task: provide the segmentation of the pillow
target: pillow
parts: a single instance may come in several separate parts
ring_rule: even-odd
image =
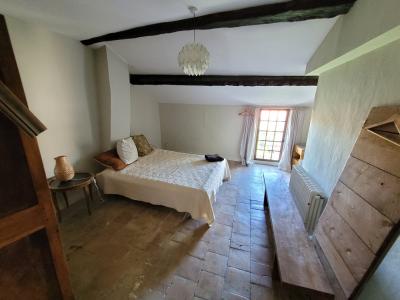
[[[135,144],[132,138],[130,137],[128,138],[119,140],[117,143],[116,148],[119,158],[126,164],[130,164],[137,160],[138,158],[138,152]]]
[[[101,153],[94,157],[95,160],[104,166],[110,168],[112,168],[117,171],[123,169],[127,166],[118,156],[116,149],[112,149]]]
[[[134,135],[133,138],[135,145],[136,145],[139,156],[144,156],[152,152],[153,150],[153,149],[149,143],[144,135]]]

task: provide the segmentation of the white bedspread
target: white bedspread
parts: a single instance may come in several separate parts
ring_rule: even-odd
[[[210,224],[214,221],[214,215],[212,207],[212,202],[216,200],[216,194],[219,187],[224,180],[230,179],[230,171],[227,161],[210,163],[204,160],[204,156],[157,149],[150,154],[141,158],[124,169],[120,171],[115,171],[111,169],[107,169],[100,173],[96,177],[105,194],[118,194],[133,199],[173,208],[181,212],[189,212],[194,219],[203,220]]]

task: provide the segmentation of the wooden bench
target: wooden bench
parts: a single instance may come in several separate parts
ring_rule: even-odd
[[[297,289],[303,293],[313,298],[334,299],[333,292],[326,274],[313,244],[309,239],[301,217],[296,207],[291,194],[288,188],[288,178],[287,174],[277,171],[276,175],[272,175],[267,178],[264,175],[265,191],[264,205],[269,214],[273,235],[275,250],[275,255],[274,272],[277,276],[283,285]]]

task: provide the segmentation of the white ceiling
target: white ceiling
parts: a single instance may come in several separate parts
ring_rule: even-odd
[[[160,22],[171,21],[191,17],[191,15],[187,8],[190,5],[194,5],[199,9],[198,14],[199,15],[271,3],[284,2],[288,0],[0,0],[0,12],[27,20],[42,24],[50,28],[54,31],[79,39],[84,39],[99,35],[130,28]]]
[[[285,2],[285,0],[134,0],[0,0],[0,12],[9,15],[45,26],[51,30],[78,39],[83,39],[120,30],[159,22],[175,20],[190,17],[187,6],[194,5],[199,8],[199,15],[228,10],[270,3]],[[210,66],[206,74],[225,75],[304,75],[307,63],[337,19],[322,19],[288,23],[284,23],[197,31],[197,41],[201,42],[210,50]],[[299,105],[310,104],[314,101],[315,87],[222,87],[144,86],[139,88],[160,102],[217,104],[241,104],[252,103],[258,105]],[[105,43],[128,63],[132,72],[138,74],[182,74],[177,64],[177,54],[183,45],[192,40],[192,31],[174,33]]]
[[[316,87],[301,87],[297,86],[289,87],[274,87],[270,86],[266,87],[220,86],[205,87],[203,86],[166,86],[133,86],[133,95],[137,94],[144,95],[156,100],[160,103],[180,103],[195,104],[218,105],[245,105],[268,106],[310,106],[315,98]]]
[[[304,75],[307,63],[335,21],[322,19],[299,22],[280,23],[232,28],[226,28],[200,31],[196,32],[196,40],[204,44],[210,52],[210,67],[205,74],[224,75]],[[127,40],[107,42],[111,49],[125,59],[132,67],[131,72],[138,74],[181,74],[177,61],[177,56],[183,45],[193,40],[193,31],[188,31],[173,33]]]

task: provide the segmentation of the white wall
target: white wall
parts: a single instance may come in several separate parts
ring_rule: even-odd
[[[217,153],[228,159],[239,161],[239,150],[240,138],[242,127],[242,118],[237,114],[242,110],[241,106],[194,105],[188,104],[170,104],[160,103],[160,113],[162,144],[163,148],[176,151],[200,154],[213,153]]]
[[[96,165],[92,159],[99,149],[99,120],[95,84],[94,52],[89,48],[85,47],[78,41],[53,33],[42,27],[15,19],[10,17],[6,17],[7,24],[22,81],[26,95],[29,107],[47,127],[48,129],[38,137],[39,145],[47,177],[53,176],[54,157],[64,154],[68,156],[75,169],[92,171],[96,170]]]
[[[385,105],[400,105],[400,39],[321,74],[319,80],[317,92],[303,165],[306,169],[323,188],[328,195],[330,195],[342,171],[371,107]],[[340,25],[329,34],[312,59],[309,63],[310,70],[348,51],[371,38],[395,26],[400,24],[400,2],[396,0],[358,0],[349,14],[343,17]],[[398,257],[399,241],[397,241],[392,251],[384,259],[382,264],[367,283],[359,299],[374,299],[378,297],[382,300],[391,299],[400,293],[398,283],[400,279],[398,269],[391,266],[398,266]]]
[[[97,94],[99,111],[100,121],[99,127],[100,131],[100,140],[101,150],[104,151],[109,149],[111,145],[111,100],[110,102],[111,96],[107,58],[107,52],[106,47],[101,47],[101,48],[94,50],[96,71]]]
[[[187,104],[170,104],[160,103],[160,113],[162,142],[163,148],[177,151],[201,154],[210,153],[217,153],[231,160],[240,161],[239,151],[240,147],[240,140],[242,132],[242,124],[243,118],[237,115],[243,110],[242,106],[195,105]],[[304,143],[306,140],[311,113],[311,109],[306,109],[304,121],[298,140],[295,142]]]
[[[129,75],[128,65],[122,59],[116,55],[107,47],[104,46],[95,50],[96,72],[97,91],[99,100],[99,111],[101,118],[101,122],[100,126],[101,132],[101,149],[106,150],[114,147],[116,140],[130,136],[131,101]]]
[[[330,195],[342,171],[364,122],[372,106],[400,104],[400,55],[400,41],[398,41],[330,71],[324,73],[320,76],[316,99],[307,144],[303,165],[317,181],[328,195]]]
[[[110,135],[111,143],[114,143],[118,140],[130,136],[130,129],[131,123],[130,119],[131,115],[131,96],[128,64],[115,54],[107,47],[107,55],[109,78],[111,98],[111,131]]]
[[[310,60],[307,67],[307,73],[321,66],[355,48],[367,42],[385,32],[399,25],[400,15],[399,0],[357,0],[352,8],[347,15],[341,16],[331,30]]]
[[[295,141],[295,143],[300,144],[305,144],[307,140],[312,113],[312,109],[310,108],[304,108],[303,111],[304,111],[303,124],[300,124],[299,129],[299,131]]]
[[[131,135],[140,134],[144,134],[150,143],[160,148],[161,146],[161,136],[160,119],[159,106],[158,102],[142,90],[140,87],[131,85]]]

